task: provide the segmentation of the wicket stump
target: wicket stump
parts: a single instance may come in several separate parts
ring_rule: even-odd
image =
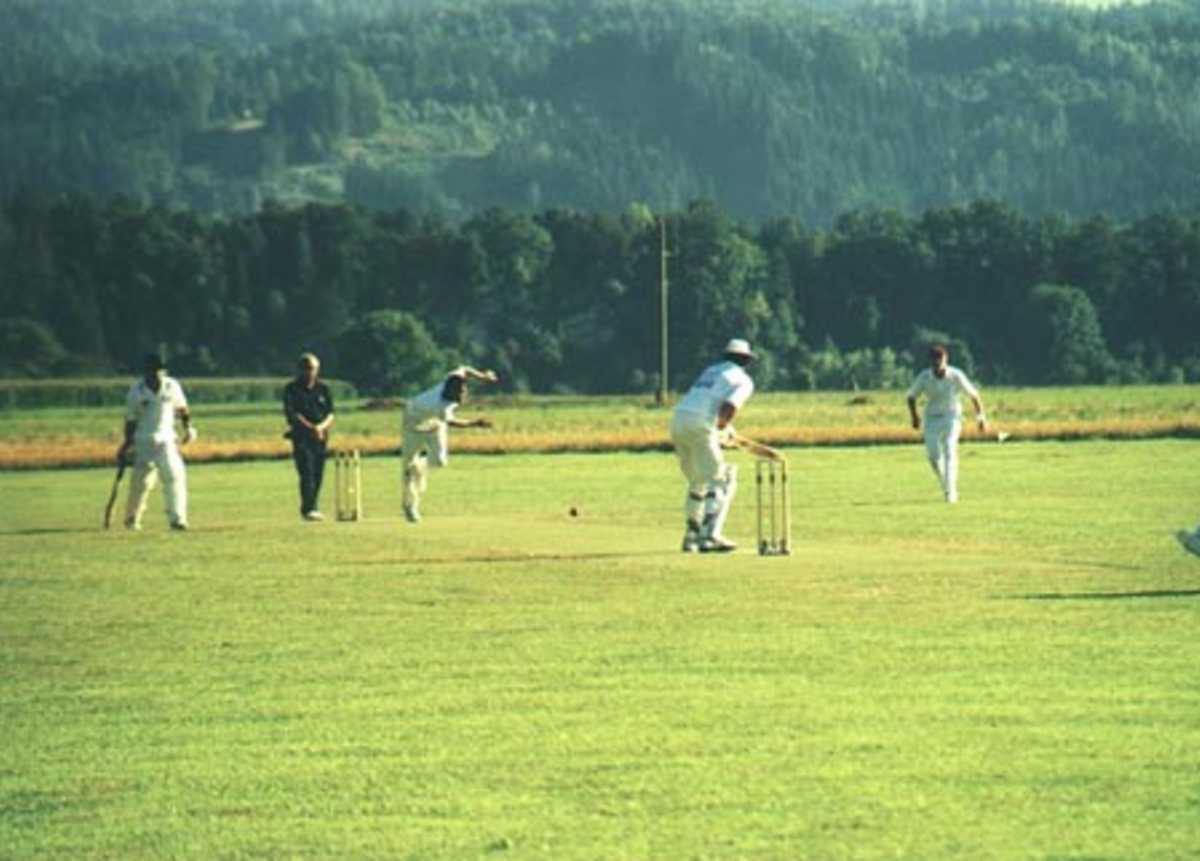
[[[358,521],[363,519],[361,473],[361,462],[359,449],[349,450],[338,450],[335,455],[335,477],[336,517],[338,521]]]
[[[786,460],[759,458],[756,462],[756,472],[758,545],[759,555],[791,555],[790,516],[790,495],[788,483],[788,468]]]

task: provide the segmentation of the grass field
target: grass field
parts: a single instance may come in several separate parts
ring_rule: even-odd
[[[471,858],[1172,859],[1196,857],[1200,819],[1200,561],[1183,554],[1169,533],[1200,518],[1196,443],[1183,441],[966,444],[960,505],[945,506],[917,445],[792,450],[795,556],[784,558],[686,556],[679,553],[681,482],[670,454],[455,455],[433,478],[419,527],[400,520],[397,460],[380,456],[365,463],[366,522],[302,524],[290,464],[277,461],[192,466],[192,532],[169,533],[156,492],[143,534],[97,529],[111,475],[108,469],[0,472],[0,858]],[[752,492],[745,481],[728,532],[747,543],[754,533]]]

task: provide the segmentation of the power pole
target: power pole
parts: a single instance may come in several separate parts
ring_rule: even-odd
[[[669,293],[668,262],[669,255],[666,242],[666,216],[659,216],[660,238],[660,289],[659,293],[660,305],[659,313],[660,331],[660,363],[659,384],[656,396],[656,404],[661,407],[666,405],[668,385],[668,297]]]

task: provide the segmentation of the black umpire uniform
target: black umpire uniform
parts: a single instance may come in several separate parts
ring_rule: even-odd
[[[334,411],[334,402],[329,387],[314,377],[310,386],[302,371],[301,375],[284,386],[283,409],[288,423],[294,461],[299,478],[301,502],[300,514],[309,519],[320,519],[318,500],[323,478],[327,444],[325,434],[317,430]]]

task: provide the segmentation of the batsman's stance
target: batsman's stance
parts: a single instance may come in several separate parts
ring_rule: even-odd
[[[477,369],[467,366],[460,366],[449,373],[441,383],[415,396],[406,403],[404,412],[402,460],[403,474],[403,505],[405,516],[410,523],[420,522],[419,503],[421,494],[426,491],[428,472],[431,467],[442,467],[448,464],[448,428],[491,427],[491,422],[485,418],[463,420],[455,418],[456,409],[467,400],[469,379],[495,383],[500,379],[494,371]]]
[[[706,368],[678,404],[672,416],[670,432],[679,463],[688,485],[684,508],[686,523],[682,552],[730,552],[737,546],[723,537],[722,532],[736,489],[737,470],[735,465],[724,463],[721,442],[722,437],[733,437],[733,418],[753,394],[755,384],[745,369],[755,358],[747,341],[734,337],[725,347],[723,360]]]
[[[166,375],[164,363],[157,354],[148,354],[144,361],[144,377],[132,385],[127,396],[123,443],[116,454],[118,464],[126,459],[130,450],[134,452],[132,477],[129,490],[125,522],[126,529],[139,530],[149,495],[155,484],[157,475],[161,472],[167,517],[172,530],[188,529],[186,471],[177,443],[175,420],[180,419],[184,432],[183,444],[196,440],[197,432],[191,421],[187,403],[182,387],[175,379]]]

